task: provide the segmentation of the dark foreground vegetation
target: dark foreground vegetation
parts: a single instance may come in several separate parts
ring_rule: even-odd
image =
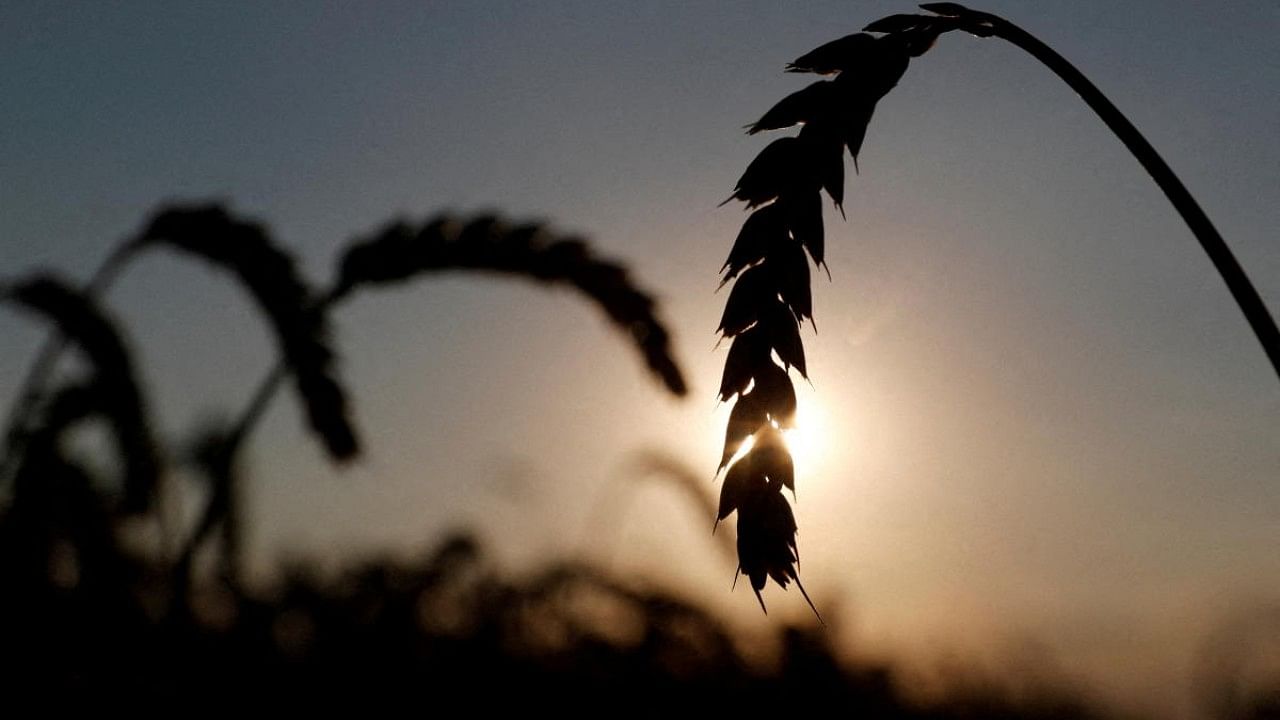
[[[748,661],[723,621],[669,593],[629,588],[600,570],[578,565],[552,565],[522,580],[501,576],[487,563],[475,540],[462,534],[448,539],[417,562],[366,562],[326,581],[301,566],[286,569],[274,590],[254,593],[215,580],[184,594],[172,585],[167,569],[138,560],[112,541],[108,525],[79,525],[85,535],[97,533],[94,556],[72,567],[70,554],[53,548],[54,567],[45,567],[31,551],[51,533],[12,512],[4,517],[0,548],[5,591],[0,602],[0,648],[11,693],[55,703],[87,699],[106,707],[155,709],[195,699],[215,704],[273,700],[309,704],[335,700],[381,702],[402,699],[417,707],[461,703],[468,712],[507,709],[574,715],[679,716],[728,711],[754,716],[808,709],[816,712],[888,718],[1067,718],[1104,717],[1062,694],[1015,697],[992,686],[972,686],[931,705],[915,704],[890,667],[875,665],[845,666],[839,661],[826,632],[816,627],[784,629],[775,662]]]

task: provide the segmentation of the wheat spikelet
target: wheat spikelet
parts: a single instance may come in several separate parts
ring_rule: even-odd
[[[426,273],[458,269],[505,273],[548,283],[571,286],[595,302],[635,345],[651,371],[676,395],[686,394],[686,384],[671,351],[669,334],[656,315],[654,299],[635,285],[624,266],[596,257],[584,240],[557,236],[538,224],[510,226],[493,217],[483,217],[464,222],[441,216],[416,226],[403,221],[393,222],[371,236],[354,241],[341,258],[333,296],[336,301],[361,287],[406,281]]]
[[[326,308],[305,283],[292,256],[273,243],[265,228],[255,223],[235,218],[219,205],[196,205],[162,208],[135,240],[136,247],[165,246],[193,255],[234,274],[253,297],[274,328],[284,361],[293,377],[312,429],[321,437],[332,458],[345,461],[358,454],[359,446],[349,414],[346,394],[335,367],[335,354],[330,344]]]
[[[124,468],[124,511],[141,512],[149,507],[160,476],[160,461],[148,419],[148,411],[125,338],[105,311],[73,286],[52,274],[37,274],[18,281],[0,292],[0,297],[45,317],[82,350],[93,370],[90,382],[54,394],[46,404],[44,422],[54,432],[92,413],[103,415],[116,441]]]

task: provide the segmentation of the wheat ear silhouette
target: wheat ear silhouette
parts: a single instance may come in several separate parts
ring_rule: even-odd
[[[720,399],[733,402],[717,474],[728,465],[721,490],[717,522],[737,512],[739,571],[747,576],[762,608],[767,612],[761,592],[770,577],[784,589],[794,580],[815,614],[819,614],[799,580],[796,518],[782,488],[795,492],[794,462],[780,432],[795,425],[796,397],[789,370],[809,378],[799,328],[806,319],[815,327],[808,261],[830,272],[825,263],[822,193],[826,193],[843,215],[844,155],[846,148],[856,162],[874,106],[897,82],[917,48],[907,37],[858,34],[825,45],[790,62],[786,70],[835,76],[816,82],[784,98],[746,128],[749,134],[801,126],[799,133],[772,141],[746,168],[728,201],[741,200],[752,212],[746,219],[721,270],[723,284],[734,281],[717,331],[731,341],[720,386]]]
[[[747,167],[729,199],[743,201],[752,214],[746,219],[721,270],[724,284],[734,279],[718,331],[732,342],[725,363],[719,398],[733,403],[717,475],[727,465],[716,522],[737,511],[739,570],[748,576],[758,599],[769,577],[785,588],[792,579],[799,585],[795,518],[781,488],[794,489],[793,463],[778,430],[793,425],[796,403],[789,368],[808,378],[799,328],[805,319],[814,321],[807,254],[817,266],[825,268],[822,199],[824,190],[843,215],[844,152],[847,148],[855,165],[876,104],[903,76],[912,58],[922,56],[945,31],[961,30],[979,37],[1000,37],[1029,52],[1067,82],[1123,141],[1171,201],[1216,266],[1280,376],[1280,333],[1263,302],[1216,229],[1177,177],[1131,123],[1072,65],[1037,39],[1006,20],[952,3],[921,4],[931,15],[900,14],[889,16],[804,54],[786,66],[786,71],[828,76],[784,98],[748,127],[749,134],[802,126],[796,135],[777,139],[764,148]],[[744,447],[749,449],[736,462],[729,463]]]

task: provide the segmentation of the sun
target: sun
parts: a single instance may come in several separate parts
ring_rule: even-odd
[[[782,429],[782,435],[789,451],[798,467],[811,468],[819,464],[829,450],[827,438],[825,416],[818,405],[802,401],[798,408],[794,427]]]
[[[826,413],[814,398],[801,396],[799,400],[793,428],[782,427],[775,421],[771,422],[772,427],[779,430],[786,448],[792,459],[799,476],[811,476],[816,469],[824,465],[828,455],[833,449],[830,440],[830,427]],[[757,434],[751,434],[740,443],[724,468],[731,467],[751,452],[757,441]]]

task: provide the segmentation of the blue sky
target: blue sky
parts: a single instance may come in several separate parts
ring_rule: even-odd
[[[727,410],[713,401],[724,349],[714,350],[717,270],[744,215],[720,202],[763,141],[739,129],[805,80],[780,72],[785,61],[909,3],[382,3],[375,5],[214,3],[9,3],[0,9],[0,258],[5,277],[48,266],[82,278],[162,200],[221,198],[268,223],[322,283],[343,243],[394,216],[494,209],[586,235],[658,293],[694,389],[688,402],[668,400],[598,313],[567,294],[486,278],[448,277],[357,301],[337,317],[337,336],[371,453],[355,471],[333,473],[303,431],[290,398],[280,398],[252,449],[251,548],[260,571],[285,555],[412,551],[456,524],[478,525],[511,564],[579,551],[625,571],[657,577],[757,625],[800,616],[799,599],[774,593],[775,615],[760,619],[705,535],[706,521],[663,485],[636,483],[626,468],[630,451],[660,446],[710,476]],[[878,109],[846,201],[847,222],[828,214],[830,282],[815,275],[817,334],[805,336],[814,388],[801,385],[802,416],[821,426],[813,458],[801,460],[798,510],[806,585],[846,610],[842,631],[872,647],[925,649],[1034,636],[1072,672],[1138,667],[1114,682],[1144,691],[1179,687],[1201,634],[1237,604],[1276,599],[1280,573],[1280,388],[1261,350],[1196,242],[1136,163],[1067,88],[1011,46],[951,35],[918,61]],[[1019,22],[1079,66],[1133,120],[1203,204],[1272,308],[1280,307],[1280,92],[1280,6],[1259,2],[988,2],[982,8]],[[268,334],[244,298],[220,276],[159,255],[135,266],[108,298],[134,337],[165,434],[177,438],[207,413],[234,412],[272,359]],[[0,313],[0,401],[9,398],[41,335],[23,317]]]

